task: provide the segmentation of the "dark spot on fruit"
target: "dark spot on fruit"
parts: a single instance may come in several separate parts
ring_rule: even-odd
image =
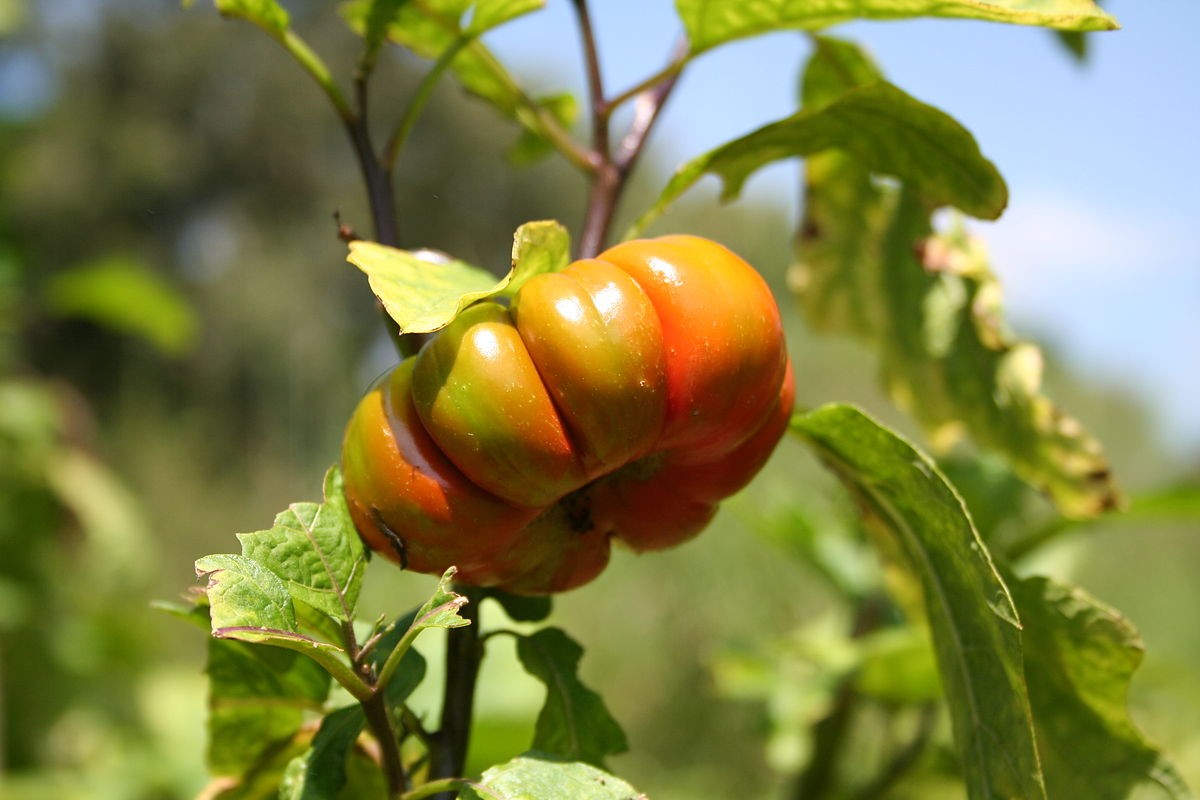
[[[407,549],[404,541],[401,536],[391,529],[383,519],[381,514],[378,509],[373,507],[370,509],[373,520],[380,531],[385,535],[397,556],[399,562],[402,569],[408,569],[408,562]]]

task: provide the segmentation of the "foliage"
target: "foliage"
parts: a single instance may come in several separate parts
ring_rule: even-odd
[[[718,175],[731,199],[755,170],[781,159],[805,159],[804,206],[790,282],[812,331],[856,338],[875,355],[888,397],[920,426],[926,442],[911,441],[856,407],[837,403],[795,415],[778,506],[761,503],[743,515],[778,548],[737,592],[719,581],[686,585],[686,570],[620,563],[620,568],[654,570],[638,590],[596,605],[589,645],[611,629],[626,637],[613,654],[583,647],[562,630],[575,599],[522,598],[456,584],[451,570],[432,589],[409,574],[384,582],[350,523],[336,468],[326,474],[323,503],[292,503],[268,529],[238,535],[241,552],[196,559],[203,586],[170,611],[205,630],[209,798],[451,797],[643,797],[606,764],[644,783],[658,774],[630,759],[651,745],[643,719],[627,735],[616,720],[641,704],[606,702],[623,661],[645,683],[637,657],[678,665],[667,644],[712,624],[698,609],[719,609],[731,626],[711,677],[729,705],[677,672],[678,697],[699,720],[752,700],[766,719],[765,753],[779,791],[801,797],[951,796],[1057,798],[1193,797],[1172,759],[1137,728],[1128,708],[1143,645],[1134,625],[1039,556],[1106,536],[1106,514],[1125,503],[1099,442],[1042,390],[1042,351],[1009,331],[999,302],[1000,282],[977,239],[933,216],[941,207],[992,220],[1007,204],[1007,186],[974,137],[950,116],[893,86],[855,45],[816,32],[845,21],[940,16],[1048,27],[1081,52],[1084,32],[1117,27],[1091,0],[1031,2],[675,2],[686,40],[661,70],[624,92],[605,94],[597,68],[584,105],[568,95],[533,96],[480,37],[543,7],[539,0],[355,0],[340,7],[357,50],[334,52],[319,4],[215,0],[222,15],[251,23],[293,57],[331,103],[367,180],[368,210],[349,203],[345,219],[372,218],[373,240],[344,237],[402,349],[482,298],[510,298],[529,275],[560,270],[571,257],[567,227],[551,221],[521,225],[505,278],[470,264],[503,262],[504,232],[538,213],[471,226],[469,213],[429,225],[417,197],[459,171],[452,157],[423,185],[424,131],[499,141],[503,123],[518,127],[500,150],[521,166],[555,152],[582,173],[593,194],[574,247],[586,256],[605,241],[628,178],[674,81],[697,59],[725,44],[779,31],[812,31],[800,110],[688,161],[638,210],[643,228],[706,174]],[[152,265],[170,246],[131,257],[122,230],[61,238],[51,220],[67,192],[44,180],[0,230],[21,255],[0,262],[68,264],[51,277],[0,274],[0,306],[21,310],[0,348],[0,713],[0,792],[9,797],[181,797],[190,789],[148,707],[179,690],[140,694],[157,641],[128,623],[161,563],[144,510],[83,430],[151,374],[146,416],[167,420],[143,440],[138,484],[151,472],[229,476],[218,492],[254,491],[244,469],[255,457],[252,432],[274,416],[307,438],[301,456],[266,462],[314,478],[328,458],[354,391],[345,353],[365,349],[368,315],[323,316],[362,282],[355,270],[297,271],[296,262],[338,261],[330,228],[288,250],[271,220],[279,206],[311,220],[341,188],[311,138],[229,168],[220,180],[281,186],[274,199],[230,205],[201,171],[154,169],[156,152],[197,146],[177,122],[159,149],[128,144],[137,165],[122,181],[89,181],[134,217],[152,185],[159,199],[194,194],[250,262],[218,305],[245,304],[226,329],[198,332],[196,311]],[[498,699],[474,692],[480,663],[502,670],[502,642],[514,645],[506,688],[533,698],[519,711],[533,729],[502,733],[507,751],[478,748]],[[127,750],[126,763],[61,777],[36,772],[79,730]],[[247,345],[241,360],[215,367],[201,341],[308,337],[338,354],[323,371],[302,347],[280,362]],[[1124,522],[1195,522],[1198,490],[1188,481],[1131,497]],[[219,518],[212,509],[143,491],[156,528],[172,534]],[[218,436],[163,408],[194,391],[232,399]],[[452,77],[500,120],[447,123],[436,87]],[[231,101],[164,81],[162,100],[185,120]],[[304,130],[306,106],[269,89],[259,125]],[[385,139],[364,102],[369,81],[397,112]],[[722,720],[723,757],[761,731]],[[4,166],[47,146],[45,137],[17,137]],[[209,55],[227,88],[254,71]],[[580,106],[594,117],[590,142],[571,130]],[[167,202],[160,225],[180,235],[186,219]],[[412,169],[395,209],[388,197],[397,168]],[[111,102],[118,141],[136,110]],[[47,325],[73,344],[76,355],[38,338]],[[480,618],[484,598],[496,599],[510,621]],[[790,565],[826,592],[778,579]],[[696,729],[670,743],[692,762]],[[493,171],[476,183],[544,182]],[[586,50],[594,45],[584,2],[577,2]],[[679,585],[700,596],[675,614]],[[220,140],[224,112],[197,139]],[[165,468],[147,456],[155,445],[171,453]],[[331,64],[354,67],[345,89]],[[695,646],[679,653],[701,675]],[[441,691],[440,716],[421,705]],[[255,284],[272,260],[286,268]],[[395,50],[423,59],[396,67]],[[0,1],[0,30],[16,20]],[[199,455],[206,438],[224,451]],[[463,259],[417,246],[432,242]],[[398,81],[371,79],[394,68]]]
[[[1120,502],[1097,443],[1039,395],[1038,351],[1012,342],[998,320],[992,276],[963,234],[933,235],[928,217],[943,205],[983,218],[998,217],[1007,202],[1006,184],[967,131],[950,117],[885,82],[875,67],[850,44],[817,37],[800,112],[696,158],[680,169],[633,230],[641,230],[705,172],[720,174],[732,198],[750,174],[773,160],[801,156],[810,160],[797,280],[808,310],[826,329],[864,335],[884,353],[885,380],[894,398],[929,427],[937,444],[959,430],[1008,455],[1019,475],[1050,494],[1066,516],[1095,516]],[[858,637],[882,625],[866,613],[885,589],[894,612],[916,628],[927,628],[957,746],[961,776],[970,797],[1044,797],[1079,770],[1051,757],[1080,726],[1090,729],[1086,700],[1074,717],[1058,697],[1120,697],[1127,670],[1094,689],[1049,668],[1063,657],[1044,593],[1021,591],[1019,608],[960,497],[928,457],[855,409],[835,406],[798,416],[792,427],[850,490],[865,530],[884,564],[884,581],[867,596],[858,588]],[[596,181],[581,248],[586,257],[600,249],[627,174],[658,109],[689,60],[728,41],[785,28],[818,29],[846,19],[942,14],[1079,31],[1115,27],[1114,21],[1087,2],[1060,2],[1049,7],[867,3],[834,9],[800,5],[768,12],[722,3],[677,5],[690,45],[666,70],[614,101],[603,95],[586,6],[577,5],[589,61],[589,86],[598,125],[607,126],[612,107],[640,95],[652,110],[632,127],[621,154],[609,151],[607,133],[598,133],[590,149],[571,140],[554,116],[526,96],[477,38],[487,29],[533,10],[541,4],[359,2],[348,7],[347,19],[364,40],[357,81],[369,78],[386,37],[435,62],[381,153],[363,147],[366,108],[347,101],[318,56],[294,33],[282,8],[267,0],[258,4],[216,3],[224,13],[247,18],[279,40],[317,80],[349,128],[370,190],[378,239],[395,241],[384,187],[434,81],[448,68],[469,90],[544,138],[585,172],[600,164],[616,169],[617,182]],[[459,599],[443,581],[381,668],[363,657],[377,639],[360,643],[352,625],[358,567],[328,556],[311,523],[290,524],[282,514],[274,530],[243,538],[243,555],[201,558],[214,636],[286,648],[314,660],[363,705],[364,719],[351,706],[327,716],[309,754],[287,771],[286,787],[312,773],[312,758],[343,759],[366,721],[371,724],[392,796],[405,792],[412,757],[375,705],[431,608],[450,608],[449,624],[471,624],[453,613]],[[513,274],[496,283],[484,272],[454,259],[352,242],[350,260],[367,273],[373,290],[404,337],[441,329],[469,304],[505,290]],[[536,750],[596,763],[627,745],[595,693],[573,684],[581,649],[551,627],[519,640],[519,660],[549,690],[533,742]],[[455,704],[470,706],[473,678],[456,688],[452,672],[447,674],[442,729],[417,736],[434,768],[425,794],[455,781],[462,754],[446,774],[439,751],[470,721],[451,716]],[[827,717],[817,722],[813,754],[798,783],[801,794],[825,792],[835,747],[822,738],[861,690],[845,677]],[[546,240],[518,231],[514,263],[558,270],[567,258],[565,232]],[[486,774],[469,792],[520,791],[543,797],[554,793],[517,762]],[[306,516],[329,515],[339,553],[355,539],[335,472],[330,474],[325,504]],[[326,595],[313,595],[312,571],[274,553],[303,554],[306,539],[321,557]],[[1106,739],[1117,762],[1140,758],[1145,743],[1128,727]],[[477,671],[479,654],[464,649],[476,634],[451,636],[451,670]],[[903,773],[928,734],[923,732],[879,774],[879,787]],[[1173,773],[1156,756],[1131,773],[1135,782]],[[1021,618],[1037,621],[1039,633],[1023,640]],[[1184,797],[1182,781],[1159,781],[1173,796]],[[878,186],[879,173],[897,179],[896,188]],[[340,791],[345,781],[338,767],[329,790]],[[917,396],[917,385],[942,392]],[[272,545],[249,548],[265,534]],[[865,299],[878,310],[856,310]],[[414,716],[399,702],[399,718]]]

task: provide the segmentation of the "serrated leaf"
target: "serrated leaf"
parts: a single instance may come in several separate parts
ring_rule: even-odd
[[[447,325],[468,305],[493,295],[504,289],[512,278],[512,272],[500,279],[486,271],[462,261],[438,257],[428,251],[407,251],[367,241],[350,242],[348,260],[367,275],[371,289],[403,333],[430,333]]]
[[[624,733],[606,707],[601,697],[579,680],[577,672],[583,649],[560,629],[548,628],[517,639],[517,654],[526,671],[547,686],[547,698],[537,719],[533,748],[568,760],[603,766],[604,757],[627,751],[628,744]]]
[[[323,504],[295,503],[276,517],[274,526],[268,530],[238,535],[243,555],[265,566],[286,582],[290,596],[342,622],[352,621],[366,563],[365,550],[350,518],[343,494],[340,471],[333,467],[326,475]]]
[[[451,567],[441,577],[434,592],[416,613],[408,630],[417,632],[432,628],[456,628],[471,624],[469,620],[462,617],[459,613],[463,606],[468,602],[468,598],[453,591],[451,585],[457,568]]]
[[[1064,30],[1106,30],[1118,28],[1116,21],[1098,8],[1092,0],[772,0],[768,2],[747,2],[743,0],[676,0],[676,10],[688,35],[692,54],[699,53],[730,41],[779,30],[817,30],[857,19],[888,20],[922,17],[946,17],[1046,27]]]
[[[952,715],[953,729],[969,797],[978,800],[1000,797],[1045,798],[1023,670],[1018,616],[1008,592],[959,497],[927,456],[853,407],[832,405],[793,418],[792,429],[806,439],[858,500],[870,530],[900,551],[905,566],[922,588],[923,602],[937,656],[939,672]]]
[[[210,605],[212,630],[268,629],[296,631],[296,617],[287,586],[276,574],[258,562],[240,555],[226,554],[206,556],[196,561],[196,576],[207,578],[206,592]]]
[[[1041,354],[1033,345],[1015,340],[1003,324],[1000,284],[990,269],[980,243],[959,229],[935,236],[930,223],[931,209],[938,204],[916,183],[905,184],[898,190],[879,186],[871,177],[871,167],[848,152],[827,152],[811,158],[806,164],[805,213],[797,240],[797,262],[789,276],[811,326],[818,331],[849,334],[862,338],[878,350],[885,383],[895,403],[916,416],[938,447],[946,447],[964,435],[1006,456],[1021,479],[1048,494],[1065,515],[1091,517],[1121,503],[1099,443],[1041,393]],[[873,66],[850,45],[821,39],[805,79],[805,103],[823,107],[842,88],[857,92],[855,81],[870,77]]]
[[[556,221],[549,220],[525,223],[515,231],[512,252],[513,270],[509,281],[501,293],[512,297],[528,279],[538,274],[561,271],[570,263],[570,238],[566,228]]]
[[[289,18],[286,10],[275,0],[214,0],[215,8],[224,16],[243,19],[256,25],[276,37],[282,36],[289,28]]]
[[[531,752],[489,769],[484,772],[479,782],[464,788],[461,796],[470,800],[560,800],[565,797],[574,800],[647,800],[645,796],[624,781],[590,764],[558,760],[535,752]]]
[[[311,748],[303,755],[293,760],[289,765],[279,792],[279,800],[327,800],[337,797],[347,783],[346,761],[349,753],[366,721],[362,706],[357,704],[332,711],[325,717],[313,739]]]
[[[139,262],[119,257],[110,257],[78,266],[55,276],[45,285],[44,294],[47,310],[56,316],[86,319],[115,332],[140,338],[168,356],[179,356],[188,351],[195,342],[199,327],[197,314],[180,292],[157,274]]]
[[[844,150],[872,171],[912,182],[933,207],[952,206],[979,218],[994,219],[1001,214],[1007,202],[1007,189],[996,167],[982,155],[972,135],[950,116],[913,98],[888,82],[881,81],[852,88],[824,106],[804,109],[790,117],[768,125],[693,160],[678,169],[651,208],[634,224],[634,233],[642,230],[706,173],[716,174],[723,182],[721,200],[736,199],[746,179],[758,169],[779,160],[812,155],[833,149]]]
[[[1132,676],[1142,660],[1143,646],[1137,631],[1123,616],[1081,591],[1038,577],[1010,583],[1024,625],[1025,669],[1048,793],[1051,798],[1087,797],[1091,800],[1123,800],[1132,796],[1193,800],[1194,796],[1162,753],[1144,740],[1129,716],[1127,695]]]
[[[328,669],[337,655],[345,654],[342,647],[315,639],[298,631],[296,614],[287,585],[273,572],[264,565],[243,556],[228,554],[207,556],[196,561],[197,575],[207,579],[206,592],[210,606],[212,636],[221,639],[233,639],[251,643],[269,644],[303,653],[319,661]]]

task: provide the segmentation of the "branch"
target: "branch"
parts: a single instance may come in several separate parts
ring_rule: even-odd
[[[455,590],[469,599],[459,613],[470,624],[448,630],[446,646],[446,673],[439,730],[431,735],[429,777],[430,781],[459,777],[464,772],[472,718],[475,688],[484,651],[480,636],[479,609],[481,595],[474,587],[456,586]],[[439,796],[441,800],[453,800],[454,792],[448,792]]]

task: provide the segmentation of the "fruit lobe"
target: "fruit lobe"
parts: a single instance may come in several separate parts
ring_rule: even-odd
[[[778,310],[768,287],[752,267],[720,245],[696,236],[631,241],[524,284],[508,308],[487,301],[470,307],[366,395],[350,419],[343,446],[344,489],[357,527],[371,548],[413,570],[438,574],[455,564],[461,581],[525,594],[564,591],[592,580],[607,564],[612,538],[638,551],[668,548],[693,537],[709,523],[722,499],[741,489],[762,467],[786,428],[795,395]]]

